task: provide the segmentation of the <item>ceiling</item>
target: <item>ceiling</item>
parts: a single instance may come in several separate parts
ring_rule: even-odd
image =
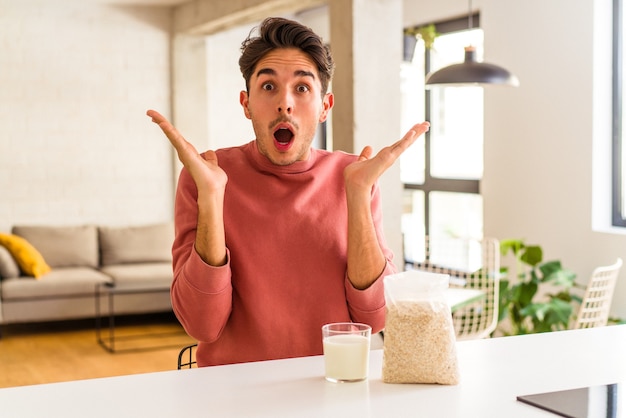
[[[105,4],[111,4],[133,6],[138,6],[136,5],[145,6],[174,6],[186,3],[193,1],[194,0],[83,0],[82,3]]]
[[[122,3],[140,4],[145,5],[168,6],[173,6],[182,4],[190,2],[192,0],[116,0],[117,2]]]

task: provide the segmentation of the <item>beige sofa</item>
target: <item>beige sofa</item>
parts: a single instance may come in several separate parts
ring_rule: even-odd
[[[0,324],[51,321],[95,317],[95,289],[98,284],[107,283],[111,286],[144,283],[158,283],[164,287],[172,282],[171,246],[174,236],[173,222],[125,227],[115,227],[88,225],[74,226],[47,226],[21,225],[12,227],[12,234],[23,238],[38,251],[52,270],[39,278],[27,276],[21,271],[18,264],[7,248],[0,246]],[[115,295],[115,314],[132,314],[171,311],[170,295],[168,291],[125,294]]]

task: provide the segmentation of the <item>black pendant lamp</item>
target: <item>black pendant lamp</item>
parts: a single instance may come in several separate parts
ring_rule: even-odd
[[[468,45],[465,49],[465,59],[463,63],[451,65],[438,70],[427,75],[425,82],[427,88],[450,86],[454,86],[459,87],[463,86],[498,85],[519,86],[519,82],[518,78],[507,70],[499,66],[482,62],[476,61],[476,48]],[[471,4],[471,0],[469,0],[469,29],[473,26],[472,21]]]

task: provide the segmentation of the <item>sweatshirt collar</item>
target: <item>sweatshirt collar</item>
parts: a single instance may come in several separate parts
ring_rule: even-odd
[[[284,166],[275,165],[265,156],[260,153],[257,146],[256,140],[252,140],[247,147],[247,153],[253,165],[262,171],[274,173],[294,174],[309,171],[313,166],[317,158],[317,150],[312,147],[308,159],[304,161],[297,161],[292,164]]]

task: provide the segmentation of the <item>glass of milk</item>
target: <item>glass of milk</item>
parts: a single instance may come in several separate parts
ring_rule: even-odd
[[[371,327],[367,324],[344,322],[342,323],[333,323],[327,324],[322,327],[323,342],[323,348],[325,363],[325,379],[331,382],[355,382],[367,379],[369,366],[369,356],[371,333]]]

